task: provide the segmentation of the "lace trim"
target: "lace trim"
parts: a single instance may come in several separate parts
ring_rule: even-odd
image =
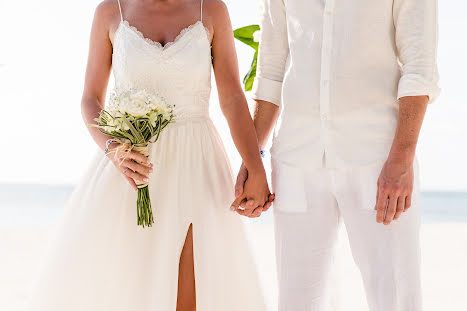
[[[179,34],[177,35],[173,41],[168,42],[164,45],[159,42],[146,37],[145,36],[142,32],[135,27],[129,24],[128,21],[124,20],[121,23],[127,27],[140,37],[142,39],[149,44],[163,51],[167,49],[175,44],[194,28],[199,24],[203,25],[203,27],[206,32],[207,37],[209,37],[209,31],[207,28],[200,20],[188,26],[181,30]]]

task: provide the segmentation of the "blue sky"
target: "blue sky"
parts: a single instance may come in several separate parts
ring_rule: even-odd
[[[81,118],[80,103],[87,53],[89,32],[94,10],[99,1],[84,0],[73,1],[44,0],[39,1],[26,0],[18,1],[0,1],[0,24],[2,43],[0,51],[0,100],[3,118],[0,123],[2,137],[0,182],[77,183],[96,148],[89,136]],[[441,0],[439,6],[440,27],[439,60],[442,93],[437,102],[430,106],[421,135],[418,152],[422,175],[422,187],[426,190],[444,190],[467,191],[467,101],[465,97],[467,64],[467,40],[464,35],[467,30],[465,15],[467,3],[453,0]],[[258,22],[260,1],[248,0],[226,0],[234,28]],[[240,161],[231,141],[226,124],[217,106],[217,101],[213,93],[212,116],[223,138],[235,169]],[[252,57],[250,49],[238,43],[238,51],[242,76],[248,69]]]

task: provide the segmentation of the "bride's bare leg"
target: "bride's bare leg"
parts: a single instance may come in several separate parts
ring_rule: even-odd
[[[193,244],[192,225],[190,225],[186,238],[184,246],[180,257],[179,272],[178,288],[177,307],[177,311],[196,311],[195,281],[194,276]]]

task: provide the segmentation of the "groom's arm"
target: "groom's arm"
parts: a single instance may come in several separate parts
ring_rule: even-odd
[[[285,66],[289,52],[288,43],[286,12],[283,0],[266,0],[261,23],[261,34],[258,55],[257,74],[254,83],[252,97],[256,103],[254,115],[254,123],[257,135],[259,147],[263,149],[267,142],[276,122],[279,112],[279,106],[281,102],[282,83],[284,76]],[[243,186],[248,177],[248,172],[243,164],[239,172],[235,189],[237,198],[243,193]],[[254,212],[254,216],[258,216],[263,211],[259,208]],[[270,202],[264,206],[264,210],[270,207]]]
[[[394,0],[393,14],[395,29],[395,40],[399,58],[402,68],[402,75],[398,86],[399,115],[397,129],[389,155],[378,180],[377,202],[375,208],[377,212],[376,221],[387,225],[397,218],[411,206],[414,178],[413,165],[418,138],[428,103],[434,101],[439,94],[438,81],[437,58],[438,27],[437,16],[437,0]]]
[[[289,52],[287,28],[286,10],[284,0],[265,0],[264,9],[261,22],[261,31],[258,55],[257,72],[253,87],[252,98],[260,101],[264,101],[279,106],[281,102],[282,83],[285,71],[285,66]]]
[[[281,95],[286,63],[289,52],[287,28],[286,10],[284,0],[266,0],[261,23],[261,34],[258,55],[257,74],[255,79],[252,93],[252,97],[256,103],[254,115],[254,122],[260,148],[264,148],[273,129],[279,114],[279,107],[281,103]]]
[[[258,142],[260,149],[264,149],[273,130],[279,114],[279,107],[271,102],[259,100],[255,100],[254,120],[254,124],[257,135]]]
[[[378,223],[390,224],[394,220],[398,219],[401,214],[411,206],[414,178],[413,166],[418,138],[429,99],[429,96],[410,96],[399,99],[399,114],[398,123],[395,136],[386,162],[377,181],[377,196],[375,208],[377,212],[376,219]]]

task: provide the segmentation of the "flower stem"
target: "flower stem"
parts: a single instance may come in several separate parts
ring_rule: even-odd
[[[137,207],[137,216],[138,214],[137,224],[143,227],[147,226],[151,227],[154,222],[151,204],[149,194],[148,186],[146,186],[142,188],[138,188]]]

